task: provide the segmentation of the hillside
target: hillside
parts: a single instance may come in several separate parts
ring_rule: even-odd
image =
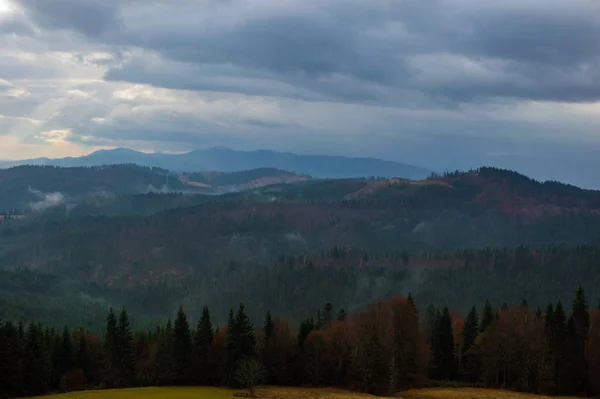
[[[197,172],[212,171],[231,172],[262,168],[273,168],[287,170],[299,174],[325,178],[370,177],[368,176],[399,177],[413,179],[425,178],[431,171],[415,166],[372,158],[355,158],[339,156],[319,155],[303,155],[266,150],[248,151],[237,151],[222,147],[210,148],[182,154],[144,153],[122,148],[111,150],[101,150],[88,155],[76,158],[49,159],[43,158],[8,162],[3,165],[8,166],[29,164],[36,165],[52,165],[65,167],[131,163],[144,166],[157,167],[179,172]]]
[[[308,177],[281,170],[267,168],[236,172],[211,172],[187,174],[178,174],[156,167],[146,167],[128,164],[85,167],[21,166],[8,169],[0,169],[0,213],[15,209],[20,213],[27,212],[52,211],[68,209],[68,215],[95,214],[109,213],[134,214],[140,212],[139,208],[126,206],[124,202],[143,202],[143,195],[150,193],[218,194],[241,191],[263,186],[307,180]],[[152,212],[173,207],[203,203],[206,199],[197,196],[192,198],[179,196],[172,198],[172,203],[164,206],[159,203],[155,207],[151,206],[145,208]],[[114,211],[121,207],[122,212]]]
[[[255,304],[259,311],[269,307],[299,317],[293,310],[310,294],[310,302],[317,306],[323,301],[334,300],[350,309],[379,295],[405,294],[408,289],[432,302],[437,298],[461,309],[488,296],[518,302],[525,296],[532,301],[564,296],[564,289],[596,281],[600,235],[598,192],[552,183],[539,183],[511,172],[485,168],[478,171],[435,177],[422,181],[349,179],[335,180],[311,180],[267,186],[223,196],[152,194],[119,197],[110,203],[80,205],[64,215],[58,209],[27,221],[11,220],[0,224],[0,266],[20,276],[16,268],[28,268],[56,279],[57,291],[5,289],[5,303],[13,303],[11,311],[22,317],[44,302],[44,297],[61,298],[72,306],[96,309],[125,302],[141,315],[159,315],[171,312],[178,303],[208,303],[222,310],[240,300]],[[28,306],[15,305],[15,292],[30,296]],[[542,289],[527,285],[536,280]],[[506,251],[494,252],[501,247],[510,248]],[[349,274],[339,273],[342,266]]]

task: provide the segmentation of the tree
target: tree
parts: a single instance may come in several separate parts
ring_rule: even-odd
[[[120,358],[118,347],[117,328],[117,320],[114,312],[112,308],[110,308],[106,321],[106,328],[104,340],[104,350],[107,360],[107,369],[104,378],[105,384],[110,387],[114,386],[117,378]]]
[[[245,388],[249,389],[251,397],[255,397],[255,387],[261,383],[265,377],[265,371],[263,366],[257,359],[251,358],[247,358],[241,361],[237,369],[235,378],[238,383]]]
[[[463,338],[462,352],[463,354],[467,352],[474,344],[478,334],[479,324],[479,320],[476,309],[473,305],[470,311],[465,320],[462,331],[462,340]]]
[[[448,307],[444,307],[443,311],[438,316],[434,333],[432,340],[432,368],[431,375],[433,378],[442,380],[447,379],[451,379],[454,375],[454,367],[455,363],[454,356],[454,343],[452,321]]]
[[[118,374],[117,378],[119,385],[126,386],[132,386],[135,382],[135,355],[133,343],[133,336],[129,319],[126,309],[123,307],[120,313],[117,328],[116,346],[118,353]]]
[[[177,377],[176,373],[177,371],[174,356],[174,349],[173,328],[170,320],[169,319],[163,331],[159,331],[159,345],[156,357],[155,373],[156,377],[156,383],[159,385],[169,385],[173,384]]]
[[[228,325],[227,334],[226,357],[225,371],[227,374],[223,377],[231,384],[236,382],[235,375],[235,371],[242,360],[254,357],[256,352],[256,340],[254,331],[254,327],[246,314],[244,305],[241,302],[236,315],[233,319],[233,312],[230,310],[230,319]]]
[[[270,382],[273,372],[273,362],[275,354],[274,338],[274,324],[272,316],[270,310],[268,310],[265,319],[263,327],[263,333],[261,354],[262,362],[265,367],[265,379]]]
[[[491,305],[489,301],[490,300],[486,300],[482,314],[481,321],[479,328],[479,333],[483,333],[492,322],[494,319],[494,313]]]
[[[574,377],[572,384],[572,393],[579,394],[587,391],[589,387],[588,372],[588,365],[585,353],[590,325],[590,317],[588,311],[587,299],[583,288],[579,286],[572,304],[572,312],[571,316],[573,323],[573,327],[569,332],[569,338],[571,342],[571,347],[572,351],[570,355],[573,357],[572,362],[575,368],[572,372]]]
[[[186,315],[182,307],[180,306],[177,313],[173,328],[173,356],[176,368],[175,373],[175,383],[179,385],[185,385],[190,383],[190,368],[192,344],[191,335]]]
[[[207,306],[204,306],[201,317],[198,323],[194,339],[194,350],[195,354],[197,379],[202,385],[210,382],[209,375],[210,377],[209,362],[208,363],[210,350],[213,340],[214,334],[209,310]]]

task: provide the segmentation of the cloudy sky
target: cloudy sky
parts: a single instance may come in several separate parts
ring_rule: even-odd
[[[0,0],[0,159],[77,156],[102,148],[125,147],[141,150],[177,152],[217,146],[245,149],[265,148],[302,153],[319,153],[381,157],[439,170],[474,167],[486,164],[512,168],[542,179],[556,179],[600,189],[600,0],[71,0]]]

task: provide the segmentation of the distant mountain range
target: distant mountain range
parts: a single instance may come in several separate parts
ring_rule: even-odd
[[[20,165],[51,165],[64,167],[85,166],[131,163],[143,166],[158,167],[177,172],[201,172],[210,171],[229,172],[263,168],[275,168],[322,178],[377,177],[397,177],[416,180],[426,178],[432,171],[420,167],[372,158],[356,158],[340,156],[316,155],[303,155],[266,150],[248,151],[239,151],[221,147],[216,147],[204,150],[198,150],[182,154],[145,153],[123,148],[97,151],[86,156],[55,159],[43,158],[15,161],[0,161],[0,169]]]

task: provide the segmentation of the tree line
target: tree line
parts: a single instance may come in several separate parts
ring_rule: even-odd
[[[111,308],[106,320],[106,329],[102,337],[80,329],[60,331],[37,323],[15,325],[9,321],[0,323],[0,398],[37,395],[52,392],[95,388],[186,385],[220,385],[253,388],[256,384],[338,386],[380,395],[390,395],[402,389],[431,385],[433,381],[454,381],[461,384],[522,390],[526,392],[574,395],[600,393],[600,309],[589,309],[584,291],[580,288],[576,293],[569,313],[560,302],[549,303],[545,310],[530,308],[526,302],[512,308],[505,304],[495,311],[488,300],[479,313],[474,306],[464,319],[444,307],[428,306],[423,315],[419,313],[411,295],[373,302],[351,315],[328,304],[315,315],[307,318],[295,329],[290,320],[274,317],[268,311],[261,326],[253,326],[242,303],[236,311],[230,310],[227,325],[213,326],[209,309],[205,306],[199,320],[193,326],[181,307],[174,320],[149,331],[133,331],[125,308],[116,314]]]

